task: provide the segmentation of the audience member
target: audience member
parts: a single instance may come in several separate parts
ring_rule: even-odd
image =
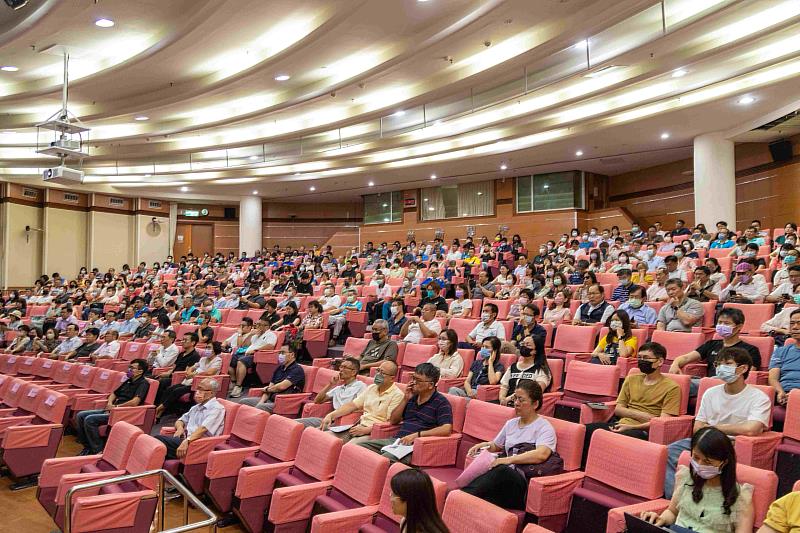
[[[396,473],[390,482],[390,501],[393,514],[401,517],[399,528],[400,533],[449,533],[449,529],[442,520],[437,508],[436,499],[432,483],[428,475],[422,471],[412,468]]]
[[[686,296],[683,287],[683,282],[678,279],[673,278],[666,281],[666,288],[668,296],[667,300],[659,312],[657,322],[657,330],[675,331],[691,332],[693,326],[702,321],[704,311],[701,303]]]
[[[482,385],[495,385],[499,383],[503,375],[503,366],[500,362],[500,352],[502,343],[499,338],[493,336],[484,338],[475,360],[472,364],[465,380],[463,388],[451,387],[448,392],[450,394],[465,397],[471,399],[476,397],[478,387]]]
[[[305,373],[296,360],[296,352],[294,348],[289,346],[283,346],[278,356],[279,366],[275,369],[270,383],[260,390],[261,394],[240,399],[238,403],[252,406],[271,413],[274,408],[275,400],[278,395],[302,392],[305,384]],[[251,390],[251,394],[257,391]]]
[[[770,358],[768,379],[769,385],[776,389],[776,402],[780,405],[786,405],[789,391],[800,388],[800,348],[798,344],[800,340],[800,309],[792,308],[790,318],[790,336],[795,342],[791,344],[787,344],[775,350]]]
[[[217,401],[216,396],[219,386],[218,381],[208,378],[200,382],[193,398],[195,403],[190,410],[175,422],[175,431],[171,436],[159,434],[155,437],[167,447],[166,459],[183,459],[186,455],[190,442],[206,437],[221,435],[224,426],[225,408]]]
[[[608,333],[600,338],[599,342],[592,354],[591,363],[607,365],[616,365],[618,357],[629,358],[635,358],[637,353],[638,343],[638,338],[632,334],[630,320],[626,312],[621,310],[616,310],[608,318],[605,325],[608,329]]]
[[[509,394],[510,391],[516,391],[522,381],[535,381],[543,391],[547,391],[552,381],[552,374],[547,362],[543,336],[528,336],[519,345],[520,358],[505,371],[500,381],[499,404],[504,405],[510,405],[513,399]]]

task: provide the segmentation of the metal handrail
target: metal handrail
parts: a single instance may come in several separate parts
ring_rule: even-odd
[[[158,469],[135,474],[131,474],[113,478],[85,483],[74,486],[66,493],[65,520],[63,533],[71,533],[72,496],[77,492],[99,487],[155,476],[159,476],[157,493],[158,501],[157,505],[159,526],[157,531],[164,533],[181,533],[195,530],[206,527],[210,527],[212,531],[216,531],[217,516],[200,500],[171,474],[163,469]],[[184,525],[164,531],[164,506],[165,502],[164,495],[165,479],[184,496]],[[205,520],[188,525],[188,505],[189,501],[206,516]]]

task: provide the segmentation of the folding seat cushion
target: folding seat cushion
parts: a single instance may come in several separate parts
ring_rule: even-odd
[[[364,448],[356,446],[344,446],[340,454],[336,471],[332,480],[278,488],[273,492],[268,519],[270,524],[269,528],[276,532],[306,530],[313,511],[315,514],[355,509],[364,506],[373,506],[378,504],[389,466],[389,460]]]
[[[262,532],[265,516],[268,512],[274,489],[283,486],[288,487],[328,480],[333,477],[343,442],[337,437],[314,428],[305,428],[302,435],[294,462],[286,462],[250,465],[245,462],[245,466],[239,470],[235,495],[234,510],[247,529],[252,532]]]
[[[470,533],[485,530],[487,525],[491,524],[491,531],[499,533],[516,533],[518,529],[518,517],[514,514],[498,507],[484,500],[461,491],[457,490],[449,493],[446,500],[442,518],[451,533]]]

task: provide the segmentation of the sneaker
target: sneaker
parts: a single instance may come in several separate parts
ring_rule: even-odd
[[[232,398],[237,398],[242,396],[242,387],[237,385],[235,385],[229,395]]]

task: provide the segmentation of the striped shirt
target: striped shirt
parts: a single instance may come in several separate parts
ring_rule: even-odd
[[[405,406],[400,430],[395,437],[399,438],[411,434],[435,428],[447,424],[452,424],[453,420],[451,406],[448,400],[438,391],[434,391],[433,395],[426,402],[421,405],[417,403],[418,396],[414,395]]]

